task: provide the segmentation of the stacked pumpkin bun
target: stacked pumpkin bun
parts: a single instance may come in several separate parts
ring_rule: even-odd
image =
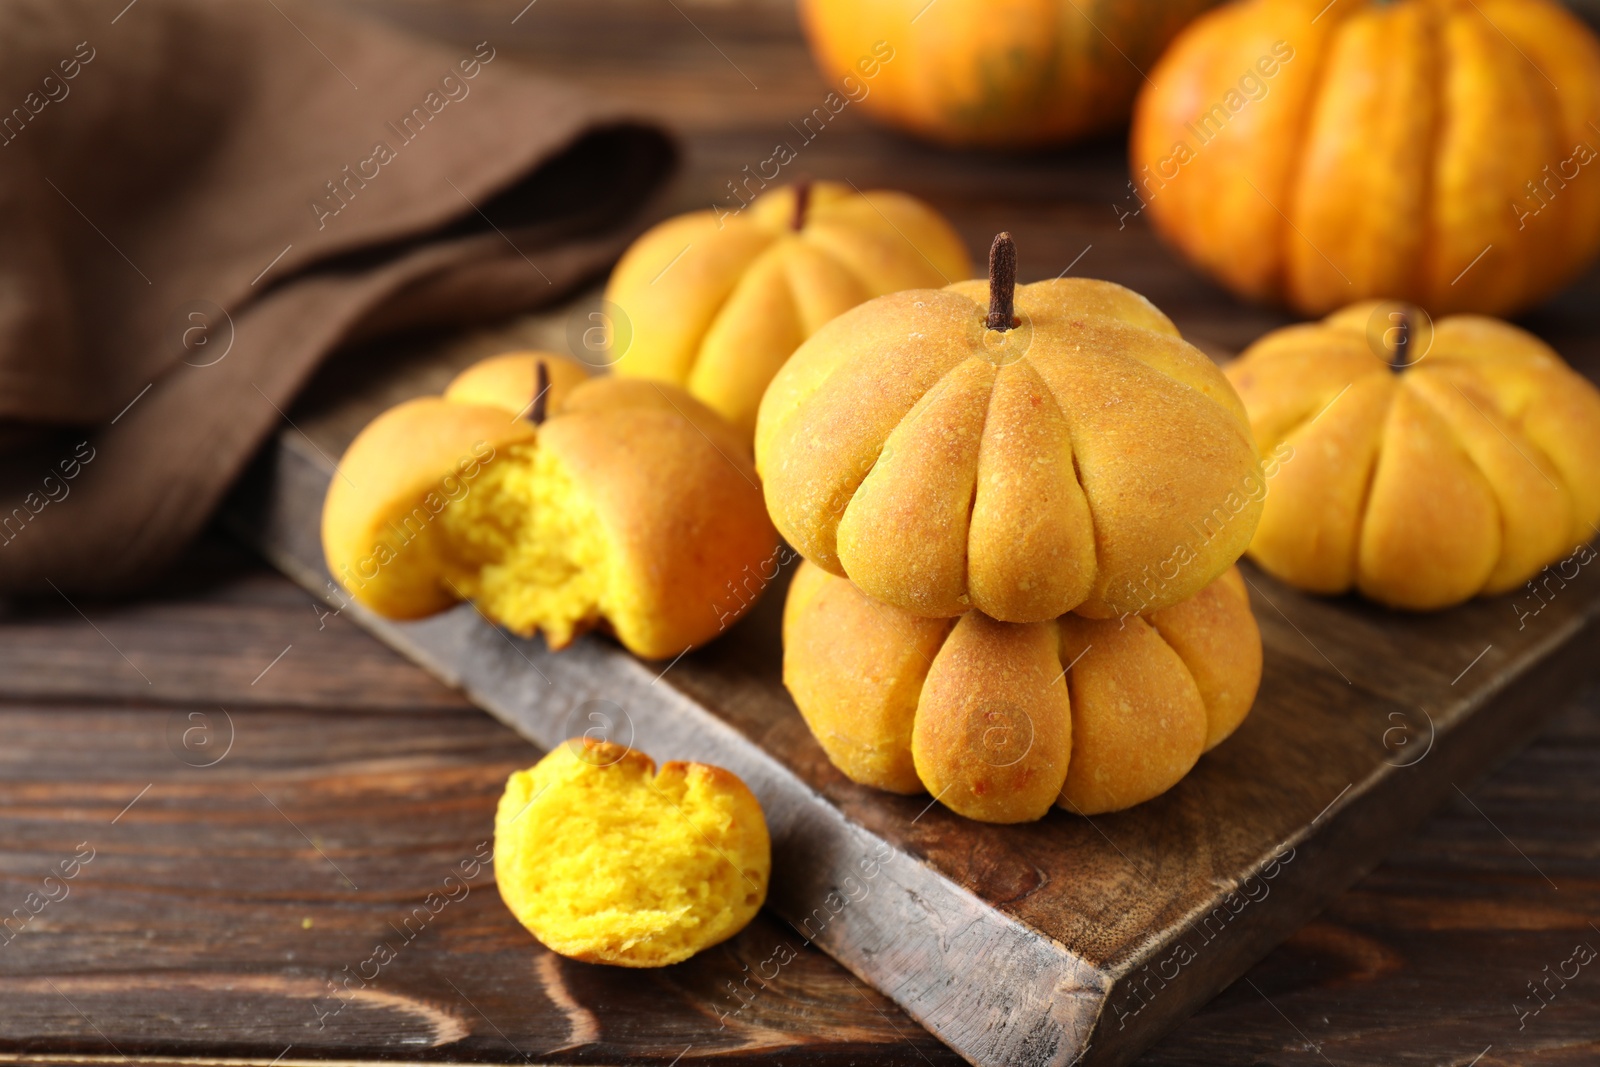
[[[1055,803],[1086,815],[1126,808],[1167,791],[1246,717],[1261,677],[1261,640],[1235,563],[1256,530],[1266,486],[1244,408],[1224,375],[1142,296],[1108,282],[1065,278],[1017,287],[1012,239],[1001,233],[990,253],[990,279],[882,296],[837,317],[801,346],[777,374],[762,401],[756,432],[756,461],[777,530],[808,559],[791,586],[784,616],[784,678],[800,710],[833,763],[854,780],[898,793],[926,790],[959,814],[994,823],[1038,819]]]
[[[411,399],[379,415],[349,446],[330,485],[323,509],[322,538],[328,569],[360,604],[385,617],[414,620],[470,599],[486,617],[523,636],[542,631],[551,647],[559,650],[591,627],[611,631],[626,648],[647,658],[671,658],[716,636],[754,602],[754,597],[729,597],[729,585],[773,556],[777,546],[743,436],[682,389],[670,384],[610,377],[590,379],[581,364],[547,352],[516,352],[485,360],[463,371],[440,396]]]

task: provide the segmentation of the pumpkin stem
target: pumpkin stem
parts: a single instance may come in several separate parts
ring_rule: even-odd
[[[791,229],[795,232],[801,231],[804,225],[809,204],[811,188],[811,182],[807,179],[801,179],[796,182],[794,187],[795,193],[794,210],[791,222]]]
[[[1412,325],[1409,309],[1402,309],[1398,314],[1398,320],[1395,327],[1396,337],[1390,360],[1391,371],[1399,372],[1409,364],[1409,351],[1411,343]]]
[[[1014,313],[1014,301],[1016,278],[1016,253],[1014,241],[1009,232],[1001,232],[995,238],[990,249],[989,260],[990,303],[986,323],[987,329],[1005,331],[1020,324]]]
[[[539,360],[536,364],[536,380],[535,385],[536,393],[532,403],[529,415],[529,421],[536,426],[540,426],[547,418],[547,402],[550,385],[548,369],[544,360]]]

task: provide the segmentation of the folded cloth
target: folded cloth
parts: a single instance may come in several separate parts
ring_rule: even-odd
[[[503,315],[567,295],[618,256],[641,206],[672,169],[676,151],[661,130],[518,67],[495,39],[450,47],[284,0],[221,4],[199,0],[0,0],[0,261],[0,590],[121,590],[149,580],[203,525],[252,454],[278,425],[316,363],[344,340],[400,327]]]

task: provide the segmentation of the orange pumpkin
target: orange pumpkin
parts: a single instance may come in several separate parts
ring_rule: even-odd
[[[1241,296],[1286,302],[1307,315],[1321,315],[1362,298],[1399,298],[1441,313],[1472,311],[1502,315],[1530,305],[1574,278],[1600,247],[1600,42],[1582,23],[1551,0],[1239,0],[1202,17],[1182,33],[1154,71],[1137,104],[1130,145],[1134,185],[1122,215],[1147,210],[1153,226],[1187,256]]]
[[[844,102],[855,103],[879,120],[936,142],[957,146],[1023,147],[1060,142],[1116,128],[1124,123],[1142,75],[1182,26],[1216,0],[1125,0],[1112,4],[1048,0],[800,0],[799,11],[817,63]]]

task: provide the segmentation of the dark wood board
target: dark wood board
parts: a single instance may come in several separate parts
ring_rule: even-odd
[[[312,1000],[293,994],[359,960],[432,889],[426,870],[470,855],[491,826],[501,774],[538,751],[340,616],[323,616],[306,594],[223,543],[210,541],[185,554],[173,576],[133,602],[13,602],[0,611],[0,892],[13,906],[86,837],[98,850],[65,899],[0,950],[0,1063],[45,1063],[498,1062],[691,1064],[948,1065],[959,1061],[889,1002],[807,947],[745,1011],[720,1028],[715,1013],[735,984],[787,934],[778,920],[765,916],[725,945],[653,977],[552,960],[496,902],[485,878],[384,969],[377,987],[400,1003],[434,1006],[464,1037],[441,1048],[394,1047],[393,1034],[350,1008],[319,1031]],[[1564,960],[1600,918],[1600,693],[1592,690],[1497,774],[1449,800],[1422,832],[1141,1059],[1142,1067],[1467,1066],[1585,1067],[1600,1058],[1600,982],[1575,981],[1523,1027],[1513,1010],[1545,967]],[[230,753],[211,768],[186,764],[166,743],[167,721],[227,707],[236,730]],[[251,785],[257,785],[362,889],[354,890]],[[574,1035],[575,1004],[595,1021]]]
[[[1397,615],[1356,600],[1305,597],[1246,567],[1268,657],[1261,695],[1247,724],[1170,793],[1128,812],[1088,820],[1055,812],[1035,825],[1001,828],[970,823],[920,798],[892,797],[853,785],[829,766],[782,690],[777,622],[783,582],[775,582],[755,614],[720,641],[666,668],[640,663],[605,639],[589,639],[558,655],[494,629],[469,605],[414,624],[382,621],[343,601],[322,568],[316,530],[331,465],[358,426],[399,395],[427,392],[487,341],[479,339],[397,367],[386,348],[382,376],[356,357],[324,377],[241,494],[231,520],[285,572],[543,746],[583,732],[597,706],[612,720],[612,736],[659,756],[713,761],[740,773],[761,799],[774,835],[775,873],[770,903],[802,939],[820,946],[972,1062],[982,1064],[1125,1063],[1245,970],[1386,853],[1438,803],[1527,738],[1589,674],[1600,603],[1600,583],[1583,571],[1535,616],[1520,616],[1507,596],[1428,616]],[[533,336],[559,315],[523,326]]]

